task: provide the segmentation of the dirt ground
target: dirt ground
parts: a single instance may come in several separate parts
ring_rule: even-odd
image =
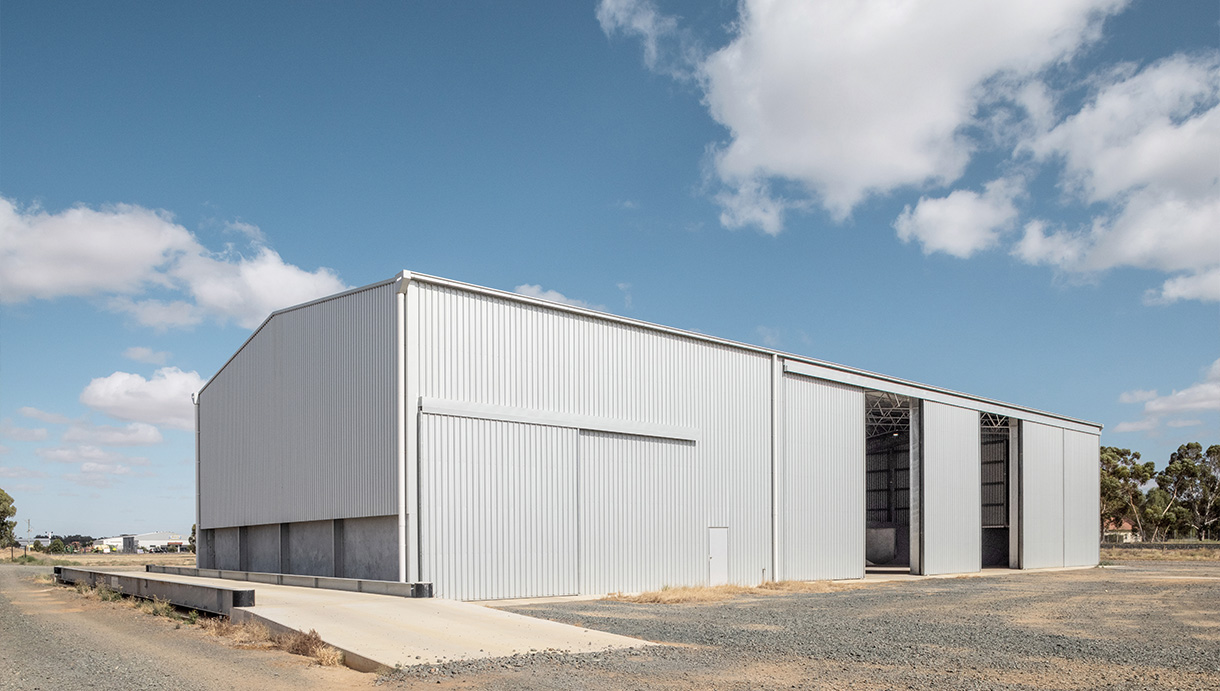
[[[222,639],[207,635],[200,627],[144,614],[122,602],[104,602],[82,596],[73,589],[34,580],[36,573],[49,573],[49,568],[0,565],[0,689],[42,689],[55,691],[77,689],[195,689],[204,690],[257,688],[261,691],[303,691],[371,687],[377,678],[342,667],[320,667],[303,657],[276,650],[242,649]]]
[[[314,665],[308,659],[275,650],[245,649],[208,635],[197,627],[141,613],[126,605],[83,598],[74,590],[31,579],[50,568],[0,565],[0,688],[5,689],[318,689],[371,687],[475,689],[900,689],[1220,689],[1220,562],[1128,562],[1100,568],[1057,572],[1011,572],[973,577],[834,587],[803,592],[748,593],[717,602],[662,604],[601,600],[512,606],[512,611],[664,643],[644,649],[572,656],[551,653],[405,669],[388,678]]]

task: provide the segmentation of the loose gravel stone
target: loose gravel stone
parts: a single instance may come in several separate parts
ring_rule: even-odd
[[[925,580],[872,585],[823,593],[750,595],[708,604],[657,605],[609,601],[580,601],[505,607],[511,611],[669,645],[572,655],[546,651],[510,657],[404,668],[382,678],[380,683],[410,687],[442,679],[453,688],[542,689],[698,688],[1031,689],[1220,689],[1220,651],[1216,642],[1220,603],[1220,563],[1160,563],[1111,568]]]

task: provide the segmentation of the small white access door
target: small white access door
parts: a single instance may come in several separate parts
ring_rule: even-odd
[[[728,527],[709,527],[708,532],[708,543],[709,585],[713,586],[727,584],[729,580],[728,553]]]

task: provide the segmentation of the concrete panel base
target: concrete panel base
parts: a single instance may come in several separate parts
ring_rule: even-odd
[[[248,557],[244,570],[266,572],[280,572],[280,524],[275,524],[248,526],[245,533],[246,543],[242,548]]]
[[[233,528],[223,528],[212,530],[213,537],[214,567],[224,569],[240,569],[240,528]]]
[[[283,572],[303,575],[334,576],[334,544],[333,521],[311,521],[292,523],[288,532],[288,546],[289,562]]]
[[[397,540],[397,518],[393,516],[349,519],[342,521],[342,561],[336,574],[346,578],[392,581],[398,579]]]
[[[233,588],[216,585],[204,585],[146,578],[136,575],[54,566],[56,580],[65,584],[86,583],[92,587],[102,586],[123,594],[144,599],[157,599],[167,601],[176,606],[230,616],[235,607],[247,607],[255,605],[255,590],[247,588]]]

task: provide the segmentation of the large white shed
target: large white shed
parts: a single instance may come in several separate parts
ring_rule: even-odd
[[[1098,560],[1098,441],[1100,425],[812,359],[445,279],[405,272],[392,279],[273,313],[197,395],[199,567],[433,583],[435,594],[461,600],[639,591],[674,585],[861,578],[869,566],[929,574],[974,572],[986,566],[1017,568],[1094,565]]]

